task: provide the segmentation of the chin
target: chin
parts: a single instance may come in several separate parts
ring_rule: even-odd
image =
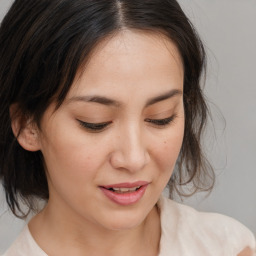
[[[112,216],[111,217],[110,219],[106,220],[105,225],[104,225],[107,229],[115,231],[120,231],[134,229],[141,225],[143,223],[147,216],[146,214],[133,214],[129,213],[125,214],[119,214],[117,213]]]

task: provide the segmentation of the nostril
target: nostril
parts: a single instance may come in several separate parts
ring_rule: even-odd
[[[128,170],[132,172],[138,171],[144,168],[144,166],[148,164],[150,159],[148,152],[143,151],[141,150],[140,152],[136,150],[137,151],[128,151],[126,148],[126,151],[121,151],[121,150],[113,152],[112,153],[110,157],[110,162],[113,167],[117,169],[124,169]]]
[[[133,172],[143,169],[145,165],[149,163],[150,158],[149,153],[147,150],[145,141],[144,141],[139,127],[133,124],[132,127],[130,125],[128,130],[123,131],[122,136],[119,141],[115,141],[113,152],[111,153],[110,160],[111,163],[114,168],[125,169]]]

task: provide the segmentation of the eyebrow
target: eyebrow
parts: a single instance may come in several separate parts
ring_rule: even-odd
[[[93,95],[91,96],[75,96],[68,100],[70,102],[76,101],[89,102],[93,102],[108,106],[112,106],[119,107],[123,104],[122,103],[116,100],[112,99],[102,96]],[[173,90],[166,92],[158,96],[148,99],[145,105],[145,107],[147,107],[154,104],[164,100],[172,98],[178,95],[183,95],[183,93],[182,91],[177,89],[173,89]]]
[[[94,96],[80,96],[72,97],[69,101],[73,102],[74,101],[91,102],[93,102],[108,106],[114,106],[118,107],[122,104],[121,103],[117,101],[106,97],[93,95]]]
[[[177,89],[173,89],[173,90],[167,92],[160,95],[156,97],[154,97],[150,99],[146,102],[146,107],[150,105],[152,105],[161,101],[163,101],[167,99],[173,98],[174,96],[183,95],[183,92],[182,91]]]

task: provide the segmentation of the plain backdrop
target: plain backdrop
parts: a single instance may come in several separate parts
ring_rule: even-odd
[[[256,169],[255,165],[256,155],[256,66],[256,31],[255,27],[256,21],[256,0],[178,0],[199,32],[204,43],[205,43],[208,56],[208,73],[205,90],[209,100],[215,126],[215,134],[211,127],[204,142],[208,147],[207,152],[215,168],[217,176],[216,185],[211,194],[207,197],[203,194],[198,194],[183,201],[187,204],[191,205],[200,210],[219,212],[234,217],[247,226],[256,234]],[[4,200],[4,194],[0,189],[0,253],[4,251],[12,242],[23,227],[24,222],[16,219],[8,212]],[[13,0],[0,0],[0,19],[2,18],[11,4]]]

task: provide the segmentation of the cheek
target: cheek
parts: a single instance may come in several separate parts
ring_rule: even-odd
[[[163,143],[162,149],[158,151],[158,156],[160,164],[161,163],[169,169],[169,168],[173,169],[174,166],[178,157],[180,150],[180,143],[178,143],[174,145],[173,142],[174,142],[173,140],[167,141],[169,140],[165,140]]]
[[[88,198],[83,195],[90,195],[91,192],[96,183],[96,179],[98,174],[100,163],[99,155],[101,154],[98,149],[98,155],[93,148],[89,149],[80,141],[80,145],[75,145],[71,142],[65,141],[65,143],[55,143],[51,148],[46,154],[45,159],[47,167],[47,172],[49,188],[50,193],[53,198],[57,195],[65,199],[69,203],[73,201],[74,205],[83,203]]]
[[[65,144],[62,143],[57,145],[53,145],[50,150],[46,152],[45,159],[48,170],[51,173],[61,174],[65,174],[67,178],[75,179],[77,176],[79,180],[83,176],[88,176],[92,174],[97,168],[100,163],[99,157],[101,154],[99,150],[97,151],[89,146],[82,143],[75,145],[73,143],[69,143]]]
[[[174,131],[161,140],[157,142],[158,146],[154,148],[154,153],[153,153],[157,159],[158,165],[162,167],[160,168],[165,171],[166,169],[168,172],[172,171],[176,163],[177,159],[179,155],[183,140],[183,134],[184,136],[183,130],[183,126],[181,125],[176,133],[175,131]]]
[[[102,138],[99,143],[98,136],[87,136],[83,131],[69,132],[69,129],[65,129],[65,131],[59,130],[56,136],[50,138],[45,142],[44,155],[48,171],[49,178],[54,185],[63,188],[68,187],[71,189],[77,190],[78,187],[84,189],[96,183],[102,169],[106,163],[108,157],[111,145],[111,142],[109,138]]]

